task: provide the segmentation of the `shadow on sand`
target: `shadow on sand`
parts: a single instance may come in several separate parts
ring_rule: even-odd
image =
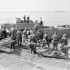
[[[29,50],[29,48],[28,47],[24,45],[19,45],[21,46],[16,46],[14,50],[14,51],[11,52],[9,51],[1,50],[0,48],[0,54],[4,53],[5,54],[14,54],[18,56],[21,56],[21,53],[23,49],[25,49]],[[70,58],[60,57],[58,57],[45,54],[47,55],[45,55],[41,52],[37,52],[37,55],[39,55],[46,58],[51,58],[60,59],[69,60],[70,62]],[[10,48],[8,49],[11,50],[10,47],[6,46],[6,48]]]
[[[13,51],[9,51],[11,50],[9,46],[6,46],[6,49],[8,48],[8,50],[2,50],[0,48],[0,54],[4,53],[7,54],[14,54],[18,56],[21,56],[22,49],[28,49],[28,47],[24,45],[18,45],[20,46],[15,46],[14,50]]]

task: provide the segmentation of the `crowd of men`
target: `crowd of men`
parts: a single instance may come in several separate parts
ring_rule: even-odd
[[[22,45],[26,43],[27,43],[30,49],[31,49],[31,53],[37,54],[36,47],[42,47],[42,48],[47,45],[48,47],[49,52],[50,50],[50,43],[48,38],[48,34],[47,31],[43,31],[43,29],[42,25],[43,24],[39,25],[41,28],[39,28],[38,29],[38,25],[35,25],[34,28],[29,28],[31,29],[25,28],[24,31],[21,31],[19,27],[14,25],[13,24],[11,29],[10,27],[10,29],[7,33],[6,28],[7,27],[3,25],[1,28],[0,33],[0,40],[5,39],[3,38],[12,37],[10,38],[14,40],[15,41],[11,43],[11,49],[12,51],[15,47],[15,43],[16,43],[19,45],[17,46]],[[61,45],[60,50],[64,53],[66,54],[64,55],[68,57],[68,49],[64,46],[68,44],[67,41],[67,35],[65,34],[63,34],[63,37],[61,39]],[[58,38],[58,34],[56,31],[52,36],[52,41],[51,42],[53,46],[53,50],[58,50],[58,42],[59,44]]]

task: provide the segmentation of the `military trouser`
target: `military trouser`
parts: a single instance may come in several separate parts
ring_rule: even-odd
[[[53,50],[55,50],[55,47],[57,51],[58,41],[53,41]]]

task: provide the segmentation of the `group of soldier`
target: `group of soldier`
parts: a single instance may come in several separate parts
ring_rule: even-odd
[[[37,54],[35,53],[37,53],[36,48],[37,47],[42,47],[42,48],[46,46],[47,44],[49,52],[50,50],[50,43],[48,38],[48,34],[47,31],[43,31],[43,28],[41,23],[39,26],[41,26],[41,28],[38,28],[38,25],[36,25],[35,24],[34,28],[29,28],[31,29],[25,28],[24,31],[21,31],[19,27],[14,25],[13,24],[11,29],[10,27],[10,29],[7,33],[6,28],[7,27],[3,26],[1,27],[1,31],[0,32],[1,32],[0,36],[0,40],[5,39],[3,38],[11,37],[12,41],[13,40],[15,41],[11,43],[11,49],[12,51],[15,47],[15,43],[18,43],[16,44],[21,45],[22,43],[22,45],[26,43],[27,45],[28,43],[28,47],[31,49],[31,53]],[[68,57],[68,50],[65,46],[68,44],[67,41],[67,35],[65,34],[63,34],[63,37],[61,39],[61,48],[60,46],[61,49],[60,50],[64,53],[66,54],[64,55]],[[51,42],[53,46],[53,50],[57,50],[56,51],[58,50],[58,45],[59,41],[58,37],[59,37],[57,32],[55,32],[52,36],[52,41]]]

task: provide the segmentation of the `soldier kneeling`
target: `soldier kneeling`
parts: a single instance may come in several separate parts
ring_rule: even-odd
[[[33,36],[30,40],[30,45],[29,46],[31,50],[31,54],[34,53],[32,54],[37,54],[36,48],[37,46],[37,44],[35,40],[36,40],[36,36]]]

